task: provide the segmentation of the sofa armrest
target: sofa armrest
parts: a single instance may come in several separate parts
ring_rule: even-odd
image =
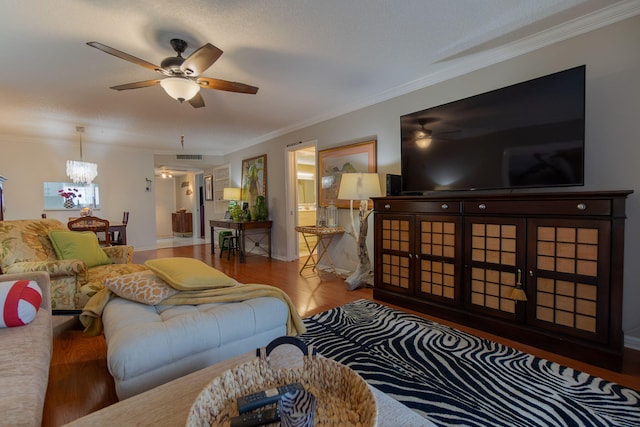
[[[48,381],[52,351],[52,318],[50,293],[50,279],[48,274],[44,272],[0,275],[0,280],[35,280],[42,293],[41,307],[33,321],[24,326],[0,329],[0,363],[2,374],[0,378],[0,412],[2,416],[1,425],[22,426],[40,426],[42,422],[44,404]]]
[[[103,247],[104,252],[110,257],[113,263],[118,264],[127,264],[133,262],[133,256],[134,250],[133,246],[123,245],[119,245],[117,246]]]
[[[48,273],[41,271],[31,272],[13,274],[4,274],[0,275],[0,281],[30,280],[35,280],[42,292],[42,301],[40,307],[47,310],[51,310],[50,283],[50,277]]]
[[[65,276],[74,276],[79,275],[82,277],[86,277],[86,266],[81,260],[75,259],[71,259],[67,260],[45,261],[30,261],[18,262],[10,265],[3,269],[4,273],[9,274],[24,273],[41,271],[48,273],[50,277]]]

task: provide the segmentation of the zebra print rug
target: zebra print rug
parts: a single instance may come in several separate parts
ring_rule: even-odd
[[[448,327],[364,299],[303,319],[308,330],[301,338],[318,349],[318,353],[347,365],[362,375],[368,383],[399,401],[434,423],[443,426],[640,426],[640,393],[593,376]]]

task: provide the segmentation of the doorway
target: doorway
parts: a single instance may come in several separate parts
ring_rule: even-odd
[[[316,224],[316,207],[317,203],[316,186],[316,161],[315,163],[316,151],[315,146],[303,148],[295,151],[296,165],[297,191],[297,221],[296,226],[312,226]],[[309,256],[310,254],[301,234],[298,234],[298,257]],[[312,245],[316,242],[308,242]]]
[[[307,226],[316,224],[317,191],[316,150],[316,145],[315,141],[300,143],[287,149],[288,185],[287,195],[288,211],[287,225],[288,229],[293,229],[297,226]],[[309,255],[307,247],[300,233],[290,233],[287,242],[287,259],[292,260]]]

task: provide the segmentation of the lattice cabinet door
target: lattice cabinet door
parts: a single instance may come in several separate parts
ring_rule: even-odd
[[[414,227],[415,215],[380,214],[375,216],[375,229],[379,231],[376,235],[375,250],[376,254],[375,273],[375,287],[385,288],[398,293],[413,294],[414,290],[413,280],[414,251]]]
[[[610,287],[610,273],[609,269],[610,249],[609,245],[610,225],[609,221],[585,220],[540,220],[530,220],[529,230],[530,252],[528,263],[528,298],[530,307],[528,315],[528,323],[544,328],[605,343],[608,336],[607,328]]]
[[[461,297],[460,287],[461,243],[461,222],[458,216],[421,215],[416,217],[416,286],[416,293],[423,298],[449,304],[458,304]]]
[[[516,284],[523,280],[526,264],[525,244],[526,234],[526,220],[516,218],[482,218],[465,218],[465,258],[468,262],[465,266],[465,304],[468,309],[484,313],[493,316],[523,322],[525,317],[525,305],[514,300],[512,294]]]

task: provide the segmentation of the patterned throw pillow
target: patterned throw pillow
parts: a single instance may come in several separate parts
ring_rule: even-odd
[[[177,293],[178,291],[169,286],[167,283],[151,271],[142,271],[105,279],[104,286],[117,295],[123,298],[149,305],[155,305],[159,303],[163,300]]]
[[[25,280],[0,282],[0,307],[2,307],[2,318],[0,318],[0,328],[12,327],[25,325],[31,322],[35,319],[36,315],[42,301],[42,293],[39,287],[35,281]]]

